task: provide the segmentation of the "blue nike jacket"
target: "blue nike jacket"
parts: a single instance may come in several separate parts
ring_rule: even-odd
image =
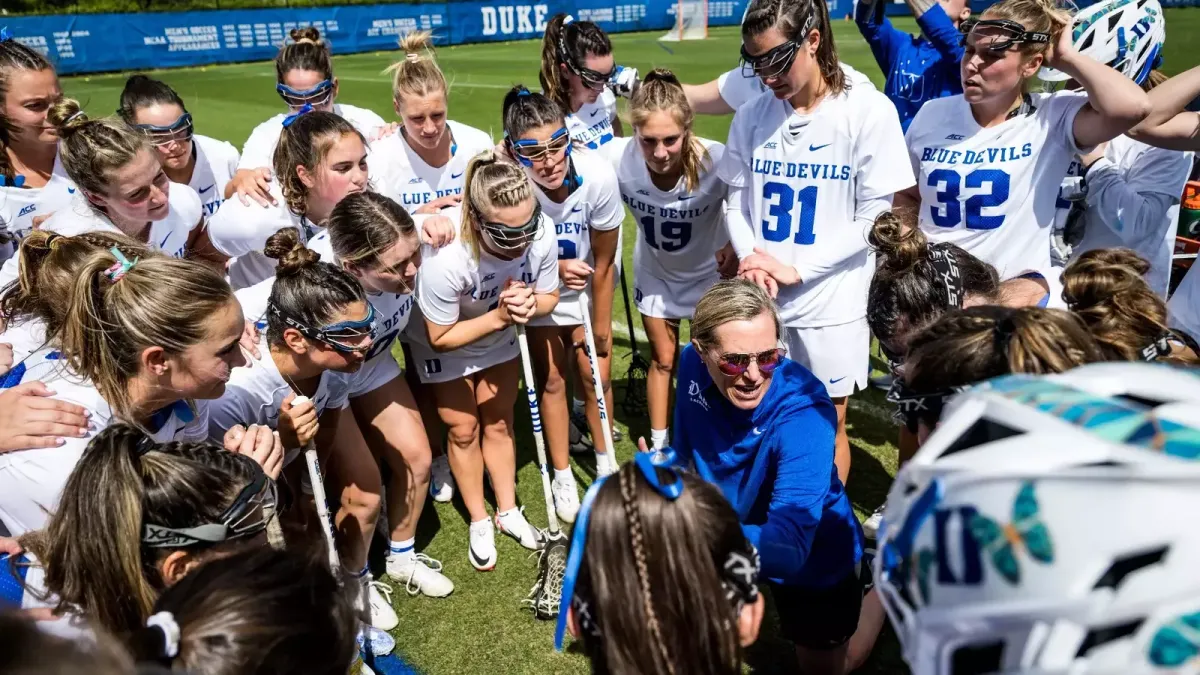
[[[877,62],[886,77],[884,93],[896,106],[904,131],[925,101],[962,93],[960,66],[964,51],[961,45],[961,34],[943,8],[936,3],[917,19],[922,34],[915,37],[894,27],[886,17],[876,24],[868,3],[856,2],[855,19],[861,33],[868,43]]]
[[[760,552],[764,577],[775,583],[818,589],[835,585],[855,570],[860,557],[863,536],[834,465],[835,409],[822,383],[800,364],[787,359],[774,373],[765,396],[753,412],[735,408],[714,385],[694,346],[688,345],[680,356],[672,446],[679,464],[693,469],[720,487],[737,512],[746,534]]]

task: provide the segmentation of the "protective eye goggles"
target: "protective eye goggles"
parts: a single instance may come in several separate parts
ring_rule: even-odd
[[[564,577],[560,607],[571,606],[581,631],[595,637],[600,637],[599,625],[587,599],[576,593],[576,588],[585,550],[589,522],[593,505],[600,488],[610,476],[597,478],[588,490],[581,504],[573,531]],[[738,608],[757,600],[759,591],[757,586],[761,563],[758,552],[750,541],[744,541],[745,548],[730,550],[723,561],[719,561],[722,585],[727,599]],[[676,468],[656,463],[650,453],[636,453],[634,461],[641,476],[666,501],[675,501],[683,494],[685,487],[680,471]],[[560,610],[555,631],[555,649],[562,651],[568,612]],[[666,473],[666,481],[661,475]],[[618,479],[623,480],[618,472]]]
[[[152,548],[181,548],[195,545],[212,544],[251,537],[265,530],[269,521],[277,511],[277,486],[256,464],[257,472],[254,479],[241,491],[227,510],[218,518],[218,522],[208,523],[186,528],[171,528],[150,523],[144,523],[142,533],[142,544]]]
[[[345,321],[318,328],[313,328],[285,314],[273,305],[269,305],[269,311],[282,320],[288,326],[298,331],[306,338],[326,344],[338,351],[351,353],[356,352],[360,353],[369,351],[377,332],[376,315],[373,305],[368,302],[368,314],[363,320]]]
[[[911,432],[915,433],[920,422],[924,421],[928,427],[934,427],[940,419],[944,407],[948,400],[965,389],[965,387],[953,387],[939,391],[926,393],[917,392],[904,383],[903,377],[895,376],[885,399],[897,406],[894,418],[897,422],[904,424]]]
[[[763,375],[769,375],[782,364],[786,354],[786,350],[782,348],[776,348],[755,354],[741,353],[732,353],[722,354],[718,356],[717,368],[724,374],[730,376],[739,376],[743,374],[749,369],[751,362],[756,362],[759,370]]]
[[[610,83],[616,72],[615,68],[607,73],[592,70],[581,66],[577,66],[568,62],[568,68],[578,76],[586,87],[594,91],[601,91]]]
[[[175,143],[184,143],[192,140],[194,133],[193,119],[190,113],[185,112],[175,123],[165,126],[142,124],[134,125],[134,128],[142,132],[149,140],[151,144],[157,147]]]
[[[543,143],[529,139],[515,140],[508,139],[509,144],[517,158],[526,166],[532,166],[533,162],[543,160],[549,155],[566,151],[572,142],[567,129],[563,127],[554,133],[549,140]]]
[[[1027,44],[1049,44],[1051,37],[1049,33],[1028,31],[1021,24],[1007,19],[989,20],[969,19],[961,23],[960,30],[962,34],[961,45],[977,52],[981,51],[997,54],[1007,51],[1012,47]]]
[[[332,99],[333,91],[333,84],[331,80],[323,80],[314,87],[303,91],[293,89],[281,83],[276,86],[277,91],[290,108],[299,108],[306,104],[318,107],[326,104]]]
[[[518,252],[523,250],[537,237],[542,214],[540,203],[535,200],[534,209],[528,221],[516,227],[504,223],[487,221],[482,218],[482,214],[476,209],[481,229],[487,238],[489,246],[500,252]]]
[[[778,78],[787,72],[795,61],[799,51],[800,44],[790,40],[758,56],[750,55],[743,44],[740,51],[741,72],[744,77],[752,77],[756,76],[764,80]]]

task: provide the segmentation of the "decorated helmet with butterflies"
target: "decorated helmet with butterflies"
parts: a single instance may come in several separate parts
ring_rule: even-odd
[[[1115,69],[1139,84],[1143,83],[1154,68],[1158,67],[1162,59],[1162,49],[1166,39],[1165,16],[1158,0],[1102,0],[1082,10],[1074,16],[1072,40],[1074,46],[1081,54]],[[1043,81],[1059,82],[1071,79],[1069,74],[1046,67],[1038,73]]]
[[[1200,376],[1193,372],[1155,364],[1091,364],[1056,376],[1009,375],[985,382],[956,397],[945,410],[937,429],[897,477],[889,495],[878,540],[875,576],[879,592],[914,673],[925,675],[964,673],[1200,673],[1200,534],[1195,514],[1200,512]]]

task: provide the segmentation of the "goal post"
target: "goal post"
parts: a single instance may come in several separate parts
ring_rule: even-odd
[[[669,32],[659,39],[665,41],[674,41],[704,39],[708,36],[708,0],[676,0],[675,7],[675,24]]]

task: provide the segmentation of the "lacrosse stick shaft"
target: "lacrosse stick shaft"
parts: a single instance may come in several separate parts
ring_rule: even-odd
[[[329,510],[321,472],[314,443],[310,440],[305,449],[305,458],[317,513],[321,523],[322,529],[328,548],[329,560],[331,568],[335,575],[340,574],[340,562],[333,531],[333,522]]]
[[[526,334],[523,325],[516,325],[520,355],[526,387],[537,454],[547,512],[550,533],[555,534],[559,532],[559,525],[554,507],[545,446],[535,384]]]
[[[585,345],[592,375],[592,382],[596,397],[601,425],[608,454],[609,463],[614,472],[618,467],[615,455],[615,449],[600,370],[600,363],[597,355],[594,334],[591,321],[590,302],[586,289],[579,292],[578,299],[582,321],[585,331]]]
[[[631,351],[636,354],[638,351],[635,334],[635,326],[633,321],[624,268],[622,266],[620,277],[628,330],[631,346]]]

